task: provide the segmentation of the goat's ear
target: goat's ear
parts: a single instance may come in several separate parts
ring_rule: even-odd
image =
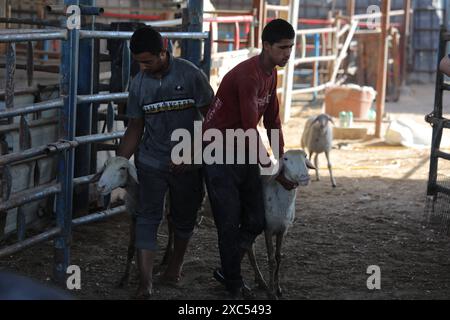
[[[328,116],[328,119],[334,126],[335,124],[333,120],[332,117]]]
[[[104,168],[101,169],[101,170],[94,175],[91,179],[91,181],[95,182],[99,180],[104,170]]]
[[[318,122],[319,118],[319,116],[316,116],[312,122],[311,121],[311,125],[312,125],[317,122]]]
[[[316,169],[316,167],[311,163],[309,159],[305,158],[305,163],[307,167],[307,168],[312,169]]]
[[[92,178],[91,181],[95,182],[99,180],[104,171],[107,166],[107,162],[109,161],[105,161],[105,162],[103,166]]]

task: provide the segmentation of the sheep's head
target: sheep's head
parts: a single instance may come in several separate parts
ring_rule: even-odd
[[[130,170],[131,166],[127,158],[122,157],[114,157],[108,159],[105,163],[103,171],[99,181],[97,185],[97,189],[100,194],[105,195],[111,193],[115,189],[119,187],[125,187],[127,182],[128,176],[129,174],[136,174],[135,172],[131,173]]]
[[[334,126],[334,122],[330,116],[326,114],[321,114],[317,116],[313,122],[313,125],[318,126],[322,135],[325,135],[329,127],[329,122],[331,122]]]
[[[299,186],[305,186],[309,184],[310,178],[308,171],[308,169],[315,169],[314,165],[307,159],[306,153],[302,150],[290,150],[284,153],[281,159],[282,163],[282,167],[284,171],[284,176],[289,180],[298,183]]]

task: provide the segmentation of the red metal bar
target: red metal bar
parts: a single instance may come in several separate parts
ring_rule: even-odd
[[[412,4],[410,0],[404,0],[403,8],[405,13],[403,17],[401,32],[400,56],[401,80],[401,86],[406,79],[406,61],[408,49],[407,44],[408,38],[409,40],[410,30],[409,28],[410,24],[411,15],[410,13]]]
[[[299,23],[310,25],[332,25],[333,22],[331,20],[323,19],[299,19]]]
[[[245,33],[247,36],[250,32],[250,24],[248,21],[246,24],[245,22],[245,27],[244,31],[245,29]]]

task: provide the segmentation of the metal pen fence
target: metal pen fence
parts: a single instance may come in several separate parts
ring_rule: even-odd
[[[19,131],[27,131],[26,115],[48,110],[58,110],[59,140],[52,143],[7,154],[0,156],[0,172],[2,172],[2,201],[0,205],[0,215],[6,215],[7,211],[47,197],[56,196],[55,226],[44,232],[27,239],[21,237],[18,242],[0,249],[0,257],[4,257],[23,249],[50,239],[54,238],[54,279],[61,284],[65,282],[66,270],[70,263],[70,252],[72,228],[87,223],[104,219],[124,212],[126,207],[122,206],[97,212],[73,219],[73,200],[74,188],[95,182],[95,174],[74,177],[75,149],[95,143],[122,138],[124,131],[82,135],[76,136],[77,109],[89,111],[95,103],[125,102],[128,96],[127,92],[114,93],[80,94],[78,88],[79,64],[81,60],[84,68],[92,68],[93,60],[92,56],[80,56],[80,46],[85,39],[118,39],[129,40],[133,32],[68,29],[58,29],[49,31],[42,30],[21,34],[18,29],[0,33],[0,43],[7,43],[5,103],[6,110],[0,111],[0,121],[5,120],[11,124],[14,117],[21,117]],[[59,87],[60,98],[31,104],[18,108],[14,108],[14,77],[16,61],[15,43],[46,40],[56,39],[61,41],[61,55],[59,67],[60,82]],[[57,157],[57,180],[11,194],[11,167],[18,163],[25,163],[48,157]],[[168,39],[204,41],[202,67],[209,74],[211,54],[211,43],[210,32],[161,32],[162,36]],[[198,65],[201,53],[191,51],[201,47],[191,46],[191,50],[184,54],[188,57],[195,57]],[[17,230],[24,234],[25,219],[18,219]],[[123,81],[128,81],[129,65],[124,70],[127,76]]]
[[[442,150],[441,144],[444,130],[450,128],[450,119],[444,117],[443,106],[443,97],[445,92],[450,90],[450,85],[444,81],[445,79],[442,72],[436,72],[435,96],[434,107],[432,112],[424,118],[433,128],[430,158],[430,165],[427,192],[427,198],[425,211],[428,219],[431,224],[437,224],[440,229],[448,233],[450,232],[450,178],[440,168],[439,163],[446,161],[450,161],[450,154]],[[450,40],[450,34],[445,28],[441,28],[437,64],[439,63],[446,53],[446,48]]]

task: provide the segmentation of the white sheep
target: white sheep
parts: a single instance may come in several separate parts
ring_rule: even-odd
[[[254,247],[248,252],[250,262],[255,272],[255,280],[259,285],[268,290],[268,294],[272,299],[281,296],[282,292],[279,281],[279,274],[281,259],[281,250],[283,239],[287,232],[289,226],[293,223],[295,216],[295,205],[297,189],[288,191],[279,183],[275,179],[276,175],[271,176],[263,176],[263,188],[265,211],[266,224],[265,231],[265,239],[268,256],[270,280],[268,287],[264,280],[256,262]],[[300,186],[307,186],[310,180],[308,169],[316,169],[307,158],[306,153],[302,150],[288,150],[280,160],[283,171],[284,177],[289,180],[296,183]],[[274,235],[276,238],[276,247],[274,252],[273,242],[272,242]]]
[[[336,187],[336,182],[333,176],[332,169],[332,165],[330,159],[330,152],[332,148],[333,132],[330,123],[334,123],[331,117],[326,114],[320,114],[320,115],[311,117],[307,120],[301,139],[301,147],[308,150],[309,154],[309,159],[311,160],[313,154],[315,154],[314,160],[314,164],[316,168],[316,178],[318,182],[320,179],[318,161],[318,155],[321,153],[325,153],[327,160],[331,183],[333,187]]]
[[[108,159],[105,163],[104,168],[98,173],[102,175],[97,185],[98,192],[102,195],[107,195],[117,188],[124,188],[126,192],[125,203],[127,210],[131,216],[130,233],[126,267],[123,275],[118,284],[119,288],[125,286],[128,282],[131,265],[136,250],[135,245],[135,235],[136,213],[139,197],[139,184],[135,166],[132,164],[124,157],[117,156]],[[174,233],[172,225],[168,218],[168,241],[164,256],[161,265],[166,265],[173,250],[173,243]]]

